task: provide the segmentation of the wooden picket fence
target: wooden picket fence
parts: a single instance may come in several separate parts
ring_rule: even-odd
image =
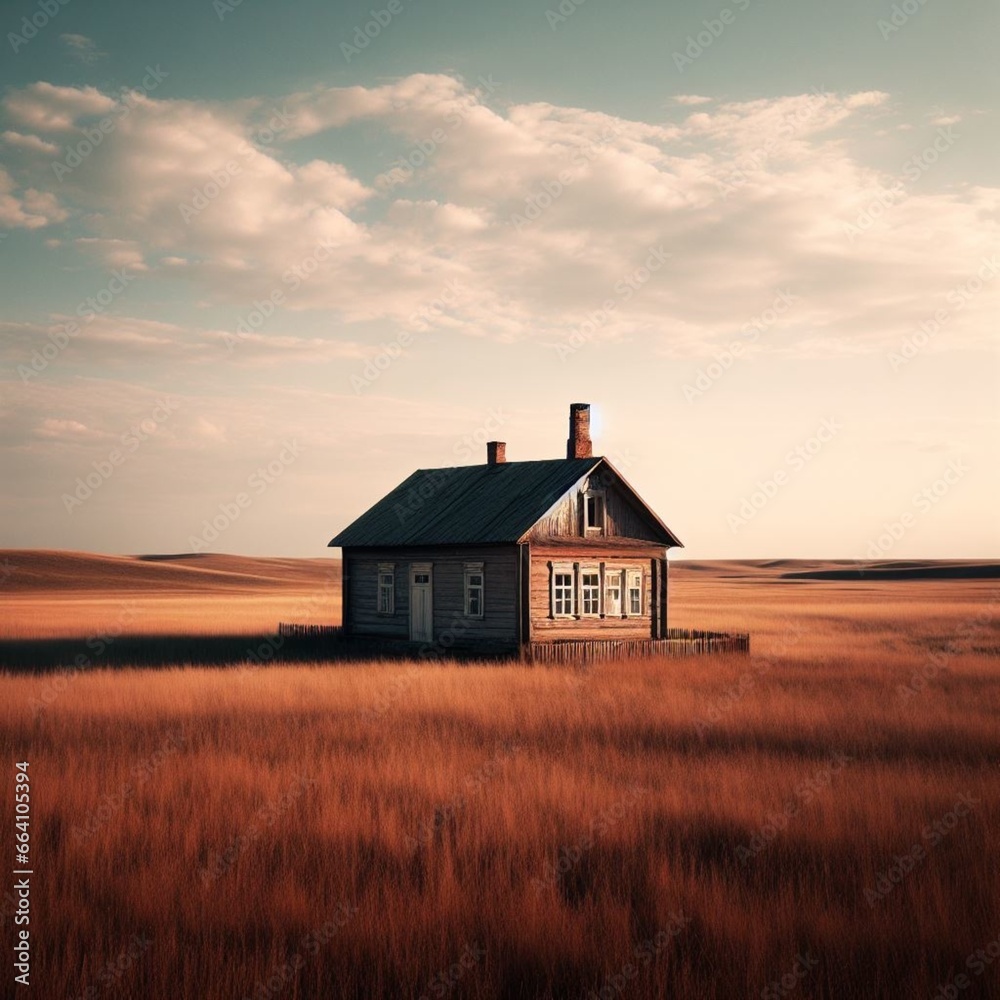
[[[536,663],[577,663],[603,659],[622,659],[640,656],[670,656],[712,653],[749,653],[749,634],[670,629],[665,639],[572,639],[530,643],[520,653],[520,660]],[[325,639],[338,640],[337,648],[327,650],[334,658],[347,657],[347,653],[368,653],[378,656],[394,653],[398,655],[412,655],[414,645],[400,640],[344,639],[342,626],[278,623],[278,636],[291,639]],[[467,643],[464,648],[448,648],[448,654],[470,656],[482,655],[518,657],[517,651],[509,646],[503,649],[485,644],[478,650],[475,643]]]
[[[278,636],[286,638],[325,637],[338,638],[342,636],[342,626],[285,623],[278,623]]]
[[[640,656],[670,656],[712,653],[749,653],[749,634],[709,632],[685,630],[668,630],[667,638],[655,639],[560,640],[549,642],[534,642],[524,651],[523,660],[539,663],[576,663],[610,659],[623,659]]]

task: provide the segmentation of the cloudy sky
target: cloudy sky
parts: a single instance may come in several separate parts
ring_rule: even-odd
[[[380,0],[351,3],[184,0],[166,4],[12,2],[3,5],[0,113],[0,544],[124,553],[202,551],[321,556],[328,538],[416,468],[483,462],[486,438],[507,440],[509,460],[562,456],[570,402],[593,403],[595,441],[686,544],[682,557],[977,557],[998,555],[997,326],[1000,267],[996,33],[1000,19],[995,3],[750,0],[695,2]]]

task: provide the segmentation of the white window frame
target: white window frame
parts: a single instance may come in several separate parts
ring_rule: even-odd
[[[578,568],[578,595],[577,599],[578,617],[596,618],[601,616],[603,608],[603,600],[601,570],[599,564],[580,564]],[[584,576],[597,576],[596,593],[596,610],[590,611],[586,610],[585,590]],[[590,590],[590,584],[586,588]]]
[[[607,509],[605,490],[598,490],[586,489],[582,494],[582,503],[583,509],[582,513],[583,533],[585,537],[589,535],[604,535],[606,531]],[[591,499],[595,501],[600,510],[600,524],[591,524],[589,515]]]
[[[572,618],[576,617],[577,600],[575,567],[573,563],[565,562],[552,562],[550,566],[550,618]],[[568,596],[569,604],[569,611],[557,611],[557,586],[556,582],[557,576],[569,576]],[[565,596],[560,596],[559,600],[565,604]],[[565,586],[561,585],[560,589]]]
[[[395,563],[378,563],[377,572],[377,591],[376,612],[380,615],[390,616],[394,614],[395,606]],[[386,588],[387,598],[387,607],[383,607],[383,588]],[[383,580],[383,576],[389,576],[389,581],[387,585]]]
[[[604,575],[604,616],[624,617],[625,594],[624,577],[624,571],[618,567],[606,567]],[[611,611],[608,596],[609,586],[618,590],[618,613]]]
[[[464,566],[464,608],[465,616],[469,618],[483,618],[485,610],[485,575],[483,562],[466,562]],[[470,609],[472,590],[479,590],[479,612],[473,613]],[[480,580],[478,585],[471,583],[471,577],[478,575]]]
[[[623,615],[633,617],[639,617],[643,616],[644,600],[644,575],[642,570],[630,567],[624,571],[625,581],[625,599]],[[638,589],[639,601],[639,611],[632,611],[632,591]]]

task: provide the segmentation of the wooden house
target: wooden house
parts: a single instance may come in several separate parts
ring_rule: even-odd
[[[566,458],[508,463],[503,442],[488,442],[485,465],[418,470],[328,543],[343,549],[343,637],[419,643],[422,651],[469,647],[523,652],[540,644],[601,640],[629,640],[625,645],[667,638],[667,551],[682,544],[606,458],[592,455],[589,404],[571,404]]]

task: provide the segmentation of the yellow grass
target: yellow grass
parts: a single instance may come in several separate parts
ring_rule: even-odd
[[[30,759],[33,793],[33,980],[40,996],[233,997],[815,997],[929,997],[963,970],[970,980],[961,997],[997,990],[999,961],[975,975],[965,961],[1000,935],[997,864],[1000,853],[1000,688],[997,683],[996,587],[986,582],[839,584],[673,573],[673,626],[750,630],[754,655],[608,663],[591,669],[408,663],[214,670],[109,671],[62,675],[60,695],[39,715],[31,705],[60,675],[0,677],[0,734],[5,760]],[[886,894],[875,899],[879,877],[916,845],[924,849]],[[4,795],[2,823],[13,824],[11,795]],[[916,671],[923,689],[902,697]]]

